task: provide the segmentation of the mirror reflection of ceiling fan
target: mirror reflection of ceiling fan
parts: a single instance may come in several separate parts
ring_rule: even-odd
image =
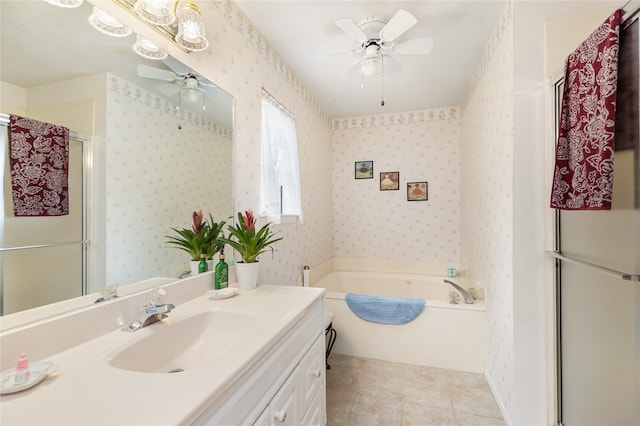
[[[202,109],[206,109],[206,100],[212,97],[212,90],[218,90],[216,85],[212,83],[202,76],[198,74],[175,59],[168,57],[162,61],[171,69],[169,70],[154,67],[141,64],[137,65],[137,73],[139,77],[154,79],[166,82],[158,84],[158,90],[167,97],[171,97],[177,94],[179,107],[183,100],[189,103],[201,102]]]
[[[359,69],[364,77],[379,75],[387,75],[398,70],[401,66],[392,55],[427,55],[432,49],[434,40],[430,37],[425,37],[410,39],[399,42],[395,41],[404,34],[417,23],[417,19],[410,13],[400,8],[390,20],[378,17],[369,17],[357,24],[352,19],[335,20],[335,24],[354,40],[360,47],[356,49],[346,50],[331,53],[363,53],[362,57],[355,61],[343,72],[342,76],[348,75]]]

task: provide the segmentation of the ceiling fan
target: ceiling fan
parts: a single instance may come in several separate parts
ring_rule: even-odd
[[[170,56],[162,61],[171,69],[168,70],[140,64],[137,67],[137,73],[139,77],[154,79],[166,82],[157,86],[164,96],[170,97],[177,94],[179,103],[184,99],[188,102],[193,102],[202,101],[203,109],[207,109],[205,99],[211,96],[208,90],[217,89],[217,86]]]
[[[395,41],[416,24],[417,20],[413,15],[404,9],[399,9],[390,20],[378,17],[369,17],[357,24],[352,19],[346,19],[335,21],[337,26],[359,44],[360,48],[330,53],[353,53],[364,52],[363,56],[354,62],[343,72],[342,76],[348,75],[359,68],[363,77],[376,75],[381,73],[384,75],[397,70],[400,66],[391,54],[404,55],[424,55],[431,52],[433,45],[433,39],[429,37],[416,38],[398,42]]]

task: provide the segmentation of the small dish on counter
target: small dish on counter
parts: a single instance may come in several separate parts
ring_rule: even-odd
[[[224,289],[215,290],[211,290],[207,291],[207,294],[210,299],[217,300],[229,298],[233,296],[237,293],[237,289],[232,287],[222,288]]]
[[[15,382],[15,368],[2,372],[0,380],[0,394],[8,394],[17,392],[28,389],[36,385],[42,381],[47,377],[57,371],[57,367],[53,363],[46,361],[42,361],[31,364],[30,369],[30,374],[28,380],[25,382],[17,384]]]

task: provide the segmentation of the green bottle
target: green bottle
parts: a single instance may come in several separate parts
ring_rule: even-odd
[[[228,266],[225,261],[225,257],[224,253],[220,253],[219,262],[215,268],[215,289],[218,290],[228,287]]]
[[[207,272],[206,254],[202,253],[200,257],[201,257],[201,259],[198,266],[198,272],[200,273]]]

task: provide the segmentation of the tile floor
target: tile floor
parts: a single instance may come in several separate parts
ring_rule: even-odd
[[[354,357],[331,353],[329,361],[331,368],[327,372],[327,426],[357,425],[368,426],[380,425],[385,426],[439,426],[444,425],[467,426],[492,426],[505,425],[496,402],[483,375]]]

